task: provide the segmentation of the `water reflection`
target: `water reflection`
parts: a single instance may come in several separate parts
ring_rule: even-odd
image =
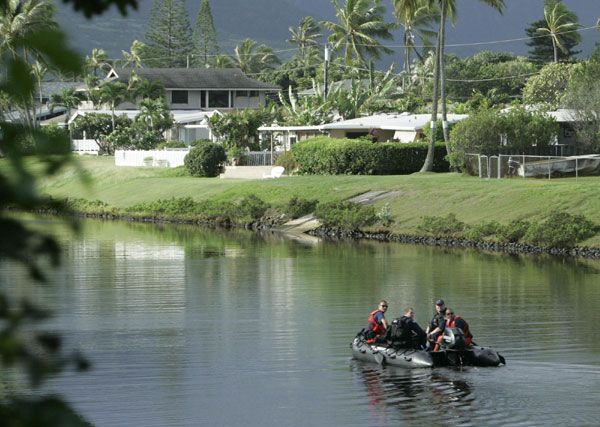
[[[438,370],[424,369],[406,369],[390,366],[382,366],[351,360],[350,369],[363,381],[368,397],[369,412],[375,417],[373,425],[388,425],[398,421],[414,424],[442,422],[452,420],[452,425],[458,425],[470,422],[471,416],[468,412],[476,410],[470,406],[474,400],[472,386],[469,382],[463,379],[447,375],[453,372],[447,368],[445,374]]]

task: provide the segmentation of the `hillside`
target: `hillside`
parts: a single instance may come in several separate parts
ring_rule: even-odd
[[[250,2],[241,0],[212,0],[211,7],[222,52],[231,54],[235,46],[246,37],[265,43],[277,50],[283,50],[293,48],[284,41],[289,38],[288,26],[297,26],[302,17],[312,15],[318,20],[335,20],[335,9],[329,0],[254,0]],[[511,51],[521,55],[527,55],[524,30],[530,22],[543,18],[543,0],[507,0],[505,12],[501,15],[478,0],[461,0],[456,26],[448,29],[447,53],[454,53],[461,57],[469,56],[481,50]],[[71,36],[72,44],[83,53],[89,53],[92,48],[100,47],[106,50],[111,57],[120,57],[123,49],[128,50],[133,40],[143,40],[152,3],[150,0],[139,1],[139,8],[124,19],[113,9],[99,18],[88,21],[59,1],[55,1],[60,12],[57,18],[60,24]],[[594,26],[600,15],[600,2],[596,0],[564,0],[565,4],[579,16],[579,22],[585,27]],[[581,55],[585,57],[592,52],[595,42],[600,42],[600,33],[593,29],[582,31],[583,43],[577,48],[583,51]],[[187,6],[191,21],[195,21],[200,2],[188,0]],[[393,20],[390,2],[384,1],[390,21]],[[491,42],[500,40],[514,40],[509,42],[472,45],[476,42]],[[401,38],[397,32],[395,40],[386,44],[399,45]],[[382,65],[389,63],[394,59],[388,56]],[[281,56],[285,57],[286,53],[282,51]]]

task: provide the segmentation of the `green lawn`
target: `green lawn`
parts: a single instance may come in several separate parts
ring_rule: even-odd
[[[515,179],[486,180],[459,174],[417,174],[402,176],[296,176],[273,180],[243,180],[194,178],[186,175],[182,168],[171,169],[115,167],[113,157],[84,156],[77,159],[80,167],[91,178],[89,186],[85,184],[76,168],[69,168],[58,175],[40,182],[40,190],[58,198],[68,197],[100,200],[110,205],[122,208],[141,202],[190,196],[197,200],[209,199],[236,200],[249,194],[255,194],[274,207],[281,206],[293,196],[324,201],[343,199],[372,190],[399,190],[402,194],[389,200],[392,214],[396,222],[392,227],[395,232],[412,234],[424,215],[444,215],[454,212],[458,219],[469,224],[493,220],[504,224],[515,218],[524,218],[531,221],[542,220],[553,210],[562,210],[575,214],[582,214],[600,225],[600,177],[569,178],[555,179]],[[600,247],[600,237],[594,237],[583,244]],[[0,159],[0,169],[9,170],[6,161]],[[385,202],[379,202],[376,208],[380,208]]]

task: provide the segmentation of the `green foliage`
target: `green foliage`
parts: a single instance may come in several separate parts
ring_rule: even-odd
[[[209,139],[199,139],[201,140],[192,141],[190,144],[191,147],[194,147],[200,144],[208,142],[213,142]]]
[[[467,160],[466,154],[481,154],[488,155],[495,154],[499,148],[525,148],[535,146],[545,146],[549,144],[553,136],[558,133],[559,127],[552,117],[548,117],[537,111],[528,111],[521,107],[515,107],[504,113],[488,110],[483,110],[476,113],[456,124],[450,135],[450,144],[452,152],[448,159],[452,165],[472,174],[476,173]]]
[[[185,142],[174,140],[171,141],[166,141],[159,145],[158,149],[173,148],[186,148]]]
[[[339,227],[345,229],[356,230],[363,226],[372,225],[378,220],[373,206],[363,206],[359,204],[348,201],[336,201],[338,202],[319,203],[313,215],[326,227]]]
[[[252,219],[258,219],[263,216],[265,212],[270,206],[254,194],[250,194],[239,201],[238,205],[238,209],[242,217],[248,217]]]
[[[512,243],[520,241],[525,235],[530,227],[530,223],[528,221],[521,219],[515,219],[510,222],[499,230],[499,236],[501,241],[508,242]]]
[[[85,135],[89,139],[93,139],[99,145],[101,153],[112,154],[113,148],[111,144],[107,142],[106,137],[112,133],[112,118],[110,115],[101,113],[93,113],[77,117],[71,125],[72,138],[81,139]],[[124,115],[115,117],[115,129],[131,127],[132,121]]]
[[[236,158],[236,165],[241,166],[241,165],[245,165],[247,160],[246,152],[245,150],[241,148],[236,146],[232,146],[228,151],[227,153],[227,157],[230,162],[232,162],[234,158],[235,160]]]
[[[397,143],[373,143],[358,139],[339,139],[324,137],[317,137],[298,143],[292,147],[294,158],[300,174],[314,174],[331,175],[342,174],[365,175],[380,175],[409,174],[419,171],[427,154],[427,145],[420,143],[401,144]],[[448,164],[445,160],[446,151],[444,145],[436,145],[433,171],[439,172],[448,171]]]
[[[221,224],[242,223],[249,219],[253,220],[261,217],[270,206],[256,196],[251,194],[236,202],[208,200],[200,202],[190,197],[177,198],[173,198],[165,200],[158,200],[151,202],[138,203],[125,209],[128,214],[139,216],[152,216],[160,218],[175,219],[189,219],[216,222]]]
[[[443,125],[442,120],[436,120],[436,128],[435,141],[440,142],[444,141],[443,129]],[[424,136],[422,139],[425,141],[429,141],[431,132],[431,122],[429,121],[423,128],[423,132]],[[448,127],[449,131],[454,127],[454,123],[448,123]]]
[[[109,135],[105,139],[107,144],[109,144],[113,149],[134,150],[151,150],[156,149],[159,144],[163,141],[163,137],[161,131],[149,129],[147,125],[141,121],[134,121],[130,127],[118,127]]]
[[[209,2],[208,0],[202,0],[202,2],[197,16],[195,36],[195,49],[199,57],[194,61],[197,65],[205,67],[214,66],[215,62],[215,58],[219,51],[218,43],[212,15]]]
[[[502,226],[496,221],[492,221],[488,222],[482,222],[473,226],[465,232],[465,237],[471,240],[479,240],[486,237],[498,234],[500,231]]]
[[[239,113],[214,114],[208,120],[208,125],[211,131],[218,138],[223,140],[223,144],[227,150],[235,146],[242,148],[258,149],[258,128],[263,125],[271,122],[273,115],[270,109],[262,109],[252,110],[246,109]]]
[[[595,235],[600,231],[600,228],[582,215],[574,215],[564,212],[554,212],[544,222],[531,224],[522,240],[541,246],[556,247],[568,247]]]
[[[288,217],[293,219],[301,217],[312,213],[317,205],[318,201],[316,200],[309,200],[302,198],[298,198],[297,196],[293,196],[283,207],[283,211]]]
[[[377,214],[376,216],[378,221],[384,225],[384,226],[388,226],[395,222],[391,214],[389,201],[388,203],[387,201],[386,203],[382,208]]]
[[[39,264],[48,260],[51,267],[60,263],[60,250],[58,242],[41,227],[34,228],[28,223],[15,219],[9,209],[34,210],[49,207],[60,213],[68,212],[66,205],[39,194],[36,185],[36,181],[49,179],[71,161],[70,143],[64,134],[53,128],[43,130],[36,128],[29,114],[23,114],[23,123],[8,123],[0,115],[0,152],[5,156],[8,167],[0,170],[0,259],[18,262],[27,268],[33,281],[44,281],[46,276]],[[51,317],[51,313],[39,307],[27,298],[14,299],[0,292],[0,366],[4,383],[11,378],[25,379],[34,390],[26,399],[22,390],[9,390],[4,386],[0,406],[0,418],[2,425],[12,426],[29,425],[87,425],[84,419],[58,397],[48,397],[41,386],[45,380],[71,365],[80,371],[88,367],[87,361],[79,354],[64,354],[61,335],[44,330],[43,323]],[[0,62],[2,66],[2,78],[0,82],[0,93],[3,100],[29,111],[35,95],[36,83],[30,61],[37,58],[45,68],[52,68],[58,74],[78,74],[84,65],[77,53],[67,48],[64,34],[59,31],[53,19],[54,7],[50,2],[3,2],[0,11],[2,37],[0,41]],[[34,169],[22,156],[22,141],[31,141],[33,153],[43,167]],[[36,8],[32,15],[22,13]],[[76,230],[76,222],[70,224]]]
[[[573,65],[562,63],[552,63],[543,67],[538,74],[529,78],[523,90],[523,103],[531,105],[540,105],[552,110],[557,109],[560,105],[561,98],[568,87],[568,83],[572,72]]]
[[[421,223],[418,227],[419,230],[424,232],[436,235],[451,235],[460,233],[464,231],[466,227],[465,223],[458,220],[454,213],[449,213],[446,217],[436,216],[423,216]]]
[[[217,177],[222,168],[222,164],[226,161],[227,157],[223,146],[214,143],[204,142],[205,143],[200,143],[187,154],[184,160],[184,164],[186,168],[192,176],[203,177]]]
[[[188,13],[185,7],[185,0],[154,0],[150,13],[149,28],[145,35],[148,42],[144,50],[144,62],[153,67],[185,67],[188,55],[193,54],[194,39]]]
[[[293,153],[292,151],[286,151],[278,156],[275,165],[278,166],[283,166],[285,169],[285,173],[289,175],[295,170],[296,166]]]

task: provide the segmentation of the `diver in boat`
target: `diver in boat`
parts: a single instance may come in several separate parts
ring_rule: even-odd
[[[411,307],[406,309],[402,317],[394,320],[390,326],[388,334],[388,339],[393,347],[402,348],[408,348],[423,349],[426,342],[427,336],[425,332],[414,319],[414,309]]]
[[[471,347],[473,336],[470,332],[469,326],[467,322],[462,318],[460,316],[456,316],[454,310],[450,308],[446,308],[445,320],[438,329],[439,329],[439,333],[436,340],[436,344],[434,350],[435,351],[439,348],[439,344],[438,344],[441,340],[444,330],[448,327],[461,329],[463,331],[467,348]],[[436,329],[434,332],[438,331]]]
[[[435,304],[436,311],[431,320],[426,330],[427,338],[431,341],[429,342],[435,343],[441,332],[438,331],[434,333],[434,331],[440,327],[440,326],[445,320],[446,307],[443,299],[438,299]]]
[[[384,300],[380,301],[378,309],[372,312],[369,317],[368,324],[366,328],[365,337],[367,339],[367,343],[386,343],[387,341],[386,337],[388,326],[387,322],[385,318],[385,313],[388,307],[388,303]]]

